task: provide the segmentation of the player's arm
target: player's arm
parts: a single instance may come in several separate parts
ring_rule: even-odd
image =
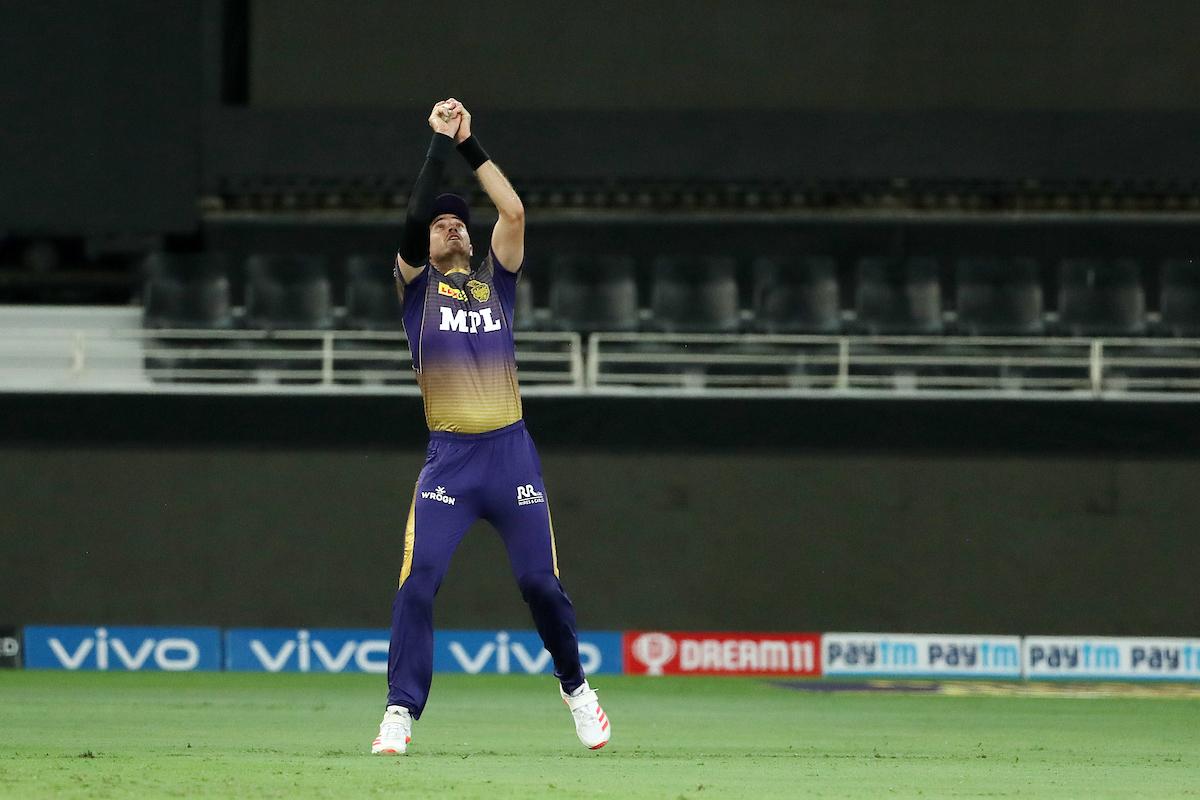
[[[429,223],[437,190],[443,176],[446,160],[454,144],[454,137],[458,130],[461,119],[457,116],[446,117],[441,114],[445,107],[445,103],[439,103],[434,106],[428,121],[434,132],[424,162],[412,189],[407,207],[403,237],[396,258],[396,275],[399,289],[420,275],[428,258],[429,236]]]
[[[498,217],[491,239],[491,247],[502,267],[510,272],[517,272],[522,265],[524,254],[525,213],[523,204],[510,182],[471,133],[471,115],[463,105],[457,104],[461,123],[455,136],[459,150],[475,172],[481,185],[497,209]]]

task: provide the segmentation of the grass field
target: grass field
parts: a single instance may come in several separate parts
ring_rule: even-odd
[[[1200,797],[1200,701],[1192,698],[963,696],[801,692],[744,679],[606,677],[596,683],[615,728],[611,745],[594,754],[581,748],[551,679],[520,676],[437,676],[425,718],[417,723],[409,756],[383,758],[367,754],[381,714],[382,678],[357,675],[310,675],[0,672],[0,793],[5,797],[394,797],[532,798],[537,797],[703,798],[842,797]]]

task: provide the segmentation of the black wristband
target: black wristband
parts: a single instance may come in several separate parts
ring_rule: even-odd
[[[453,138],[445,134],[438,133],[434,133],[431,140],[427,153],[427,158],[441,162],[445,162],[453,144]]]
[[[457,145],[457,149],[467,162],[473,171],[478,169],[491,158],[481,145],[476,137],[472,135],[462,142]]]

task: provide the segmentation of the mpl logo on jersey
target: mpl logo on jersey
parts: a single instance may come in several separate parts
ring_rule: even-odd
[[[492,309],[484,308],[477,312],[463,309],[452,309],[441,305],[439,330],[476,334],[480,332],[494,332],[502,329],[501,320],[492,318]]]
[[[1032,636],[1025,638],[1025,677],[1029,679],[1072,679],[1093,678],[1159,680],[1200,680],[1200,640],[1176,638],[1080,637],[1050,637]]]
[[[863,633],[825,633],[823,640],[823,665],[826,676],[963,677],[1021,678],[1021,639],[1015,636],[921,635]]]
[[[170,671],[219,670],[221,666],[221,639],[219,629],[199,627],[115,627],[67,626],[26,626],[24,634],[26,668],[111,671]]]
[[[550,674],[554,671],[552,658],[535,631],[471,631],[445,630],[435,632],[434,670],[438,672]],[[587,674],[622,673],[621,634],[612,632],[578,632],[580,661]]]
[[[302,672],[323,672],[327,673],[358,672],[380,674],[386,673],[388,665],[389,631],[380,629],[231,629],[226,632],[225,667],[229,671]]]
[[[820,651],[821,635],[813,633],[655,632],[636,631],[625,633],[623,638],[626,670],[629,674],[664,675],[698,674],[715,675],[771,675],[816,676],[821,674]]]

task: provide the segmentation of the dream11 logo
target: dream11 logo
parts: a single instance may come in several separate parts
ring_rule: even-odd
[[[665,634],[657,632],[643,633],[634,639],[630,645],[631,653],[635,658],[646,666],[646,675],[661,676],[663,672],[663,666],[672,660],[677,652],[677,645],[673,638]]]

